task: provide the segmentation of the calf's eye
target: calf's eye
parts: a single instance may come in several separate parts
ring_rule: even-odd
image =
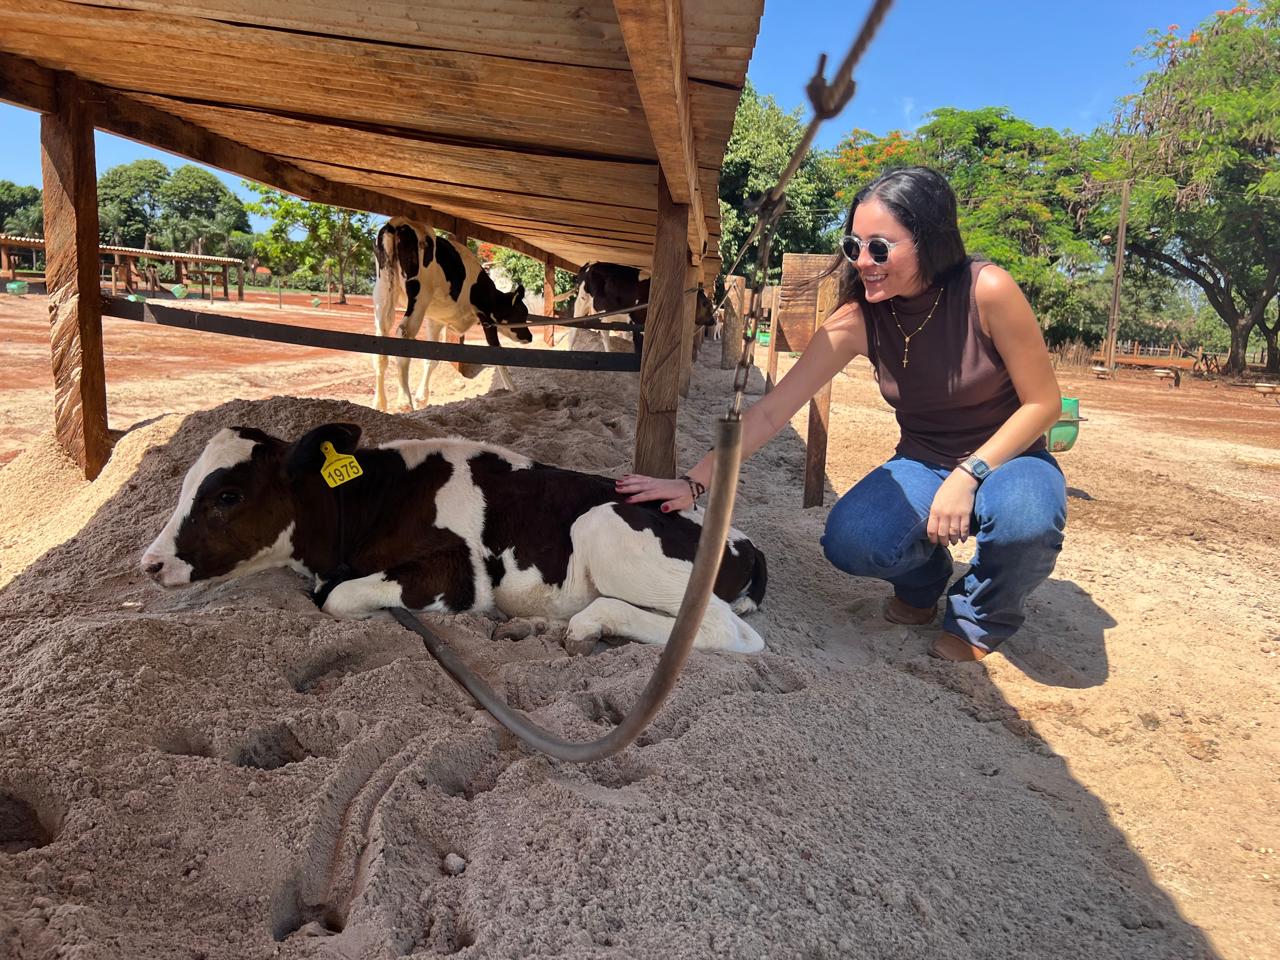
[[[218,500],[221,505],[229,506],[238,504],[243,501],[243,496],[241,492],[234,490],[223,490],[218,495]]]

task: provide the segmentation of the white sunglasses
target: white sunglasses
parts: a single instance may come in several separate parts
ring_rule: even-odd
[[[879,264],[887,262],[893,249],[904,243],[910,243],[910,240],[891,242],[879,237],[874,237],[865,242],[867,249],[873,261]],[[841,237],[841,250],[848,261],[852,264],[856,264],[862,249],[864,241],[855,235],[851,234]]]

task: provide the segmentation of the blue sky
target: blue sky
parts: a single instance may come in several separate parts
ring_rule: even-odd
[[[1224,0],[1077,0],[1069,4],[1040,0],[986,0],[982,3],[939,0],[898,0],[855,74],[859,90],[843,114],[822,127],[817,145],[831,148],[849,128],[860,127],[879,133],[914,127],[928,111],[943,105],[969,109],[996,104],[1037,125],[1087,131],[1110,118],[1116,99],[1137,89],[1145,65],[1134,63],[1133,50],[1145,41],[1147,29],[1177,23],[1186,29],[1225,5]],[[829,55],[828,73],[845,52],[871,3],[867,0],[768,0],[748,76],[762,93],[771,94],[786,109],[805,106],[803,88],[824,49]],[[40,185],[38,116],[0,103],[0,179]],[[152,155],[173,167],[185,161],[100,132],[97,136],[98,170]],[[247,195],[236,178],[216,171],[238,194]]]

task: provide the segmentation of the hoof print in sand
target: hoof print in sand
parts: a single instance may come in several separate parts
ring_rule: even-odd
[[[314,756],[299,740],[295,733],[283,724],[275,724],[246,732],[238,744],[234,746],[230,759],[237,766],[268,770],[273,770]]]
[[[314,906],[302,904],[297,883],[292,881],[276,893],[271,910],[271,930],[273,939],[278,943],[292,937],[301,938],[312,938],[333,936],[342,932],[345,925],[345,919],[335,910],[324,904]]]
[[[174,731],[156,741],[156,747],[170,755],[204,757],[228,762],[237,766],[265,770],[273,770],[317,755],[305,746],[287,725],[277,723],[247,730],[217,746],[209,735],[194,731]]]
[[[0,788],[0,854],[12,854],[45,846],[57,838],[58,826],[54,824],[61,819],[51,811],[42,811],[21,797]]]
[[[287,676],[295,691],[302,694],[321,695],[341,685],[348,677],[383,667],[404,654],[396,651],[354,651],[338,649],[328,651],[296,667]]]

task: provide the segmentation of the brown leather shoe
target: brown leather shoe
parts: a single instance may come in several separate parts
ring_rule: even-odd
[[[944,630],[935,639],[928,650],[929,656],[953,662],[972,662],[982,660],[989,652],[971,644],[967,640]]]
[[[891,623],[913,626],[925,625],[931,622],[935,618],[937,611],[936,605],[924,608],[911,606],[894,595],[885,604],[883,610],[884,619]]]

